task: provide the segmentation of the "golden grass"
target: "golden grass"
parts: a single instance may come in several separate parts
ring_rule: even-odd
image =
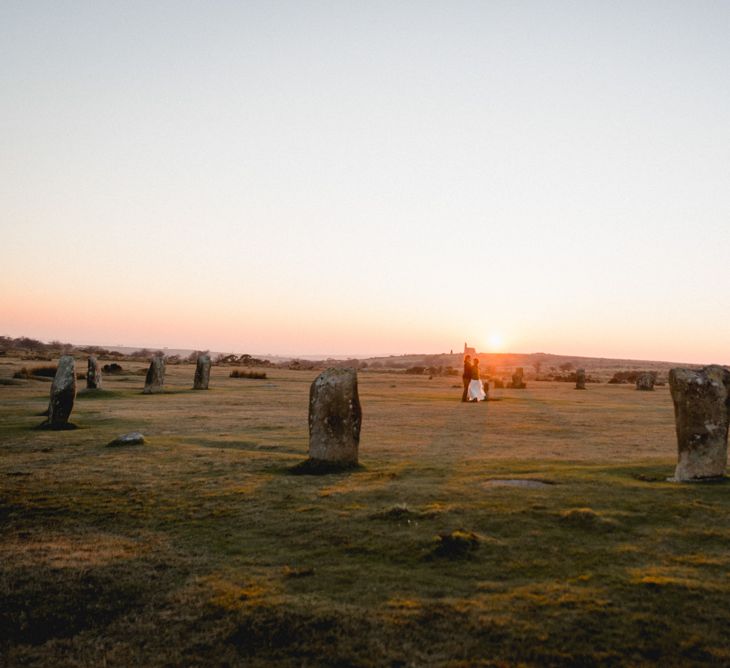
[[[269,379],[250,383],[228,378],[226,368],[213,367],[209,393],[192,391],[193,365],[168,367],[165,394],[144,396],[139,362],[124,375],[104,377],[105,392],[78,396],[72,419],[80,428],[72,432],[34,431],[48,400],[46,384],[0,385],[0,651],[6,665],[553,665],[726,663],[728,659],[730,502],[727,485],[683,485],[665,482],[675,463],[673,412],[667,388],[641,394],[629,386],[592,385],[583,393],[566,383],[531,383],[527,390],[496,390],[487,404],[461,404],[451,378],[361,372],[360,394],[364,412],[360,470],[320,476],[291,476],[288,470],[306,457],[308,389],[315,372],[268,369]],[[113,438],[128,431],[143,431],[148,445],[125,448],[104,447]],[[484,484],[495,479],[527,479],[555,483],[532,488]],[[22,363],[12,359],[0,372],[9,377]]]

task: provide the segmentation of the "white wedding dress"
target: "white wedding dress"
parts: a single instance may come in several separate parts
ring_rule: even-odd
[[[471,380],[468,389],[468,400],[472,401],[476,399],[478,401],[482,401],[486,399],[486,394],[483,389],[482,382],[481,380],[475,379],[476,380]]]

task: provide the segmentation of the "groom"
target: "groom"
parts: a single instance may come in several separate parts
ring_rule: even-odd
[[[471,381],[472,377],[472,370],[471,357],[467,354],[464,358],[464,364],[462,376],[463,387],[462,402],[467,402],[467,397],[469,385]]]

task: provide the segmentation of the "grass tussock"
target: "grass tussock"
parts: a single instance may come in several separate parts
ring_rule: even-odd
[[[435,544],[432,550],[429,554],[429,558],[463,559],[468,558],[474,554],[478,549],[482,541],[476,533],[462,529],[458,529],[450,532],[441,534],[434,539]]]
[[[560,522],[565,525],[575,528],[587,530],[608,531],[613,531],[621,526],[616,520],[606,517],[588,507],[570,509],[560,514]]]

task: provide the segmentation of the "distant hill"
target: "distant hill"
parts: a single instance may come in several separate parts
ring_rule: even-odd
[[[507,378],[519,367],[523,367],[527,380],[551,380],[560,377],[563,381],[572,372],[579,368],[585,369],[589,377],[595,380],[608,381],[618,371],[654,371],[660,379],[665,379],[670,368],[677,366],[698,368],[702,365],[663,361],[602,358],[560,355],[539,352],[530,354],[518,353],[479,353],[480,365],[485,375],[495,378]],[[347,364],[374,371],[394,370],[399,371],[423,367],[425,372],[433,368],[435,373],[442,373],[450,367],[461,372],[462,354],[423,354],[416,354],[370,357],[321,356],[317,358],[310,355],[303,356],[255,355],[276,365],[286,365],[295,360],[306,360],[309,364],[294,363],[291,368],[321,368],[332,365]],[[108,353],[126,355],[144,351],[151,354],[147,349],[123,346],[82,346],[56,341],[46,343],[26,337],[14,338],[0,335],[0,353],[15,351],[34,355],[41,359],[50,359],[65,352],[104,354]],[[161,348],[166,356],[178,356],[183,359],[194,353],[193,349]],[[214,351],[210,354],[215,358],[230,353],[219,353]]]
[[[494,377],[509,377],[518,366],[523,368],[527,379],[547,379],[552,376],[567,374],[579,368],[585,369],[588,375],[598,380],[607,381],[618,371],[656,371],[659,377],[665,377],[672,367],[680,366],[698,368],[702,365],[663,361],[601,358],[549,354],[540,352],[527,354],[521,353],[478,353],[481,370]],[[371,369],[408,369],[416,366],[433,367],[449,367],[461,369],[463,354],[418,354],[367,358],[360,361]]]

